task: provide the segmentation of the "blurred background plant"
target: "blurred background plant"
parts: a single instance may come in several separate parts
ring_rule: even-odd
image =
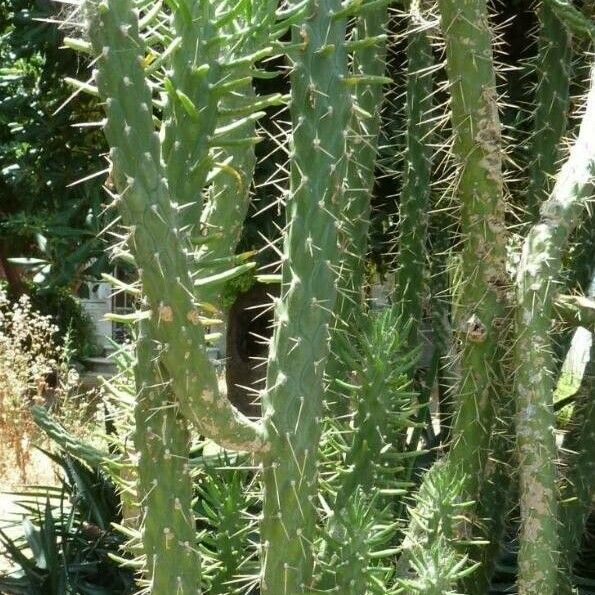
[[[67,407],[65,402],[78,390],[79,374],[70,364],[70,356],[68,339],[61,345],[57,340],[59,329],[50,316],[40,314],[33,306],[29,297],[24,294],[16,301],[10,302],[4,289],[0,289],[0,435],[4,454],[0,458],[0,472],[6,472],[8,466],[19,469],[21,480],[25,481],[31,454],[31,443],[36,434],[36,428],[29,411],[33,403]]]
[[[76,53],[61,48],[64,33],[43,19],[56,19],[59,6],[45,0],[0,0],[0,276],[6,282],[8,295],[14,299],[25,293],[31,296],[31,302],[40,312],[54,316],[62,342],[68,330],[70,337],[70,349],[79,359],[97,354],[88,323],[74,297],[85,279],[97,279],[110,268],[105,250],[105,239],[98,234],[109,222],[110,215],[105,213],[105,196],[100,189],[107,165],[104,158],[105,142],[96,126],[84,125],[98,118],[97,100],[93,97],[73,92],[68,83],[82,67]],[[99,171],[99,179],[89,173]]]

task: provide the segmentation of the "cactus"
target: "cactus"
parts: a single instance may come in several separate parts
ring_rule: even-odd
[[[502,142],[497,94],[494,39],[486,0],[438,0],[441,24],[431,35],[444,37],[447,81],[433,64],[424,3],[413,0],[393,18],[408,47],[388,33],[389,3],[383,0],[303,0],[279,5],[272,1],[168,0],[166,7],[141,0],[85,0],[89,41],[73,38],[66,43],[94,56],[95,83],[74,83],[77,89],[95,93],[103,103],[116,192],[112,193],[124,240],[113,251],[137,268],[138,283],[111,282],[138,297],[139,311],[123,318],[135,328],[134,382],[122,430],[134,432],[135,455],[89,446],[41,408],[33,409],[39,425],[76,457],[104,466],[131,500],[135,478],[139,520],[122,523],[136,555],[142,539],[139,585],[154,595],[174,593],[242,593],[257,589],[264,595],[487,592],[512,498],[509,447],[515,438],[510,408],[515,384],[522,521],[518,592],[568,592],[590,492],[587,461],[593,450],[589,408],[577,401],[572,433],[564,440],[570,454],[562,492],[577,498],[559,507],[552,376],[562,357],[552,352],[551,323],[593,324],[593,300],[571,294],[586,283],[578,267],[590,258],[587,242],[569,256],[572,279],[559,295],[554,289],[567,262],[568,244],[584,241],[585,233],[571,235],[588,203],[595,149],[588,133],[595,123],[593,89],[576,143],[551,190],[570,117],[571,37],[588,33],[591,21],[566,1],[545,0],[539,8],[540,35],[530,171],[520,173],[528,203],[513,228],[506,211]],[[236,254],[259,166],[256,159],[257,123],[269,107],[289,106],[288,181],[276,180],[287,223],[268,244],[281,256],[281,295],[276,301],[260,421],[244,417],[230,403],[207,356],[208,328],[217,324],[224,282],[255,267],[254,252]],[[387,312],[368,311],[363,298],[377,154],[383,119],[401,122],[382,100],[387,49],[393,51],[396,71],[405,55],[406,120],[397,135],[406,139],[404,171],[395,171],[401,218],[387,234],[400,239],[395,292]],[[410,391],[427,293],[436,336],[434,356],[418,397]],[[446,167],[433,156],[437,146],[450,143],[433,130],[433,96],[451,107],[452,159]],[[439,211],[427,231],[431,192],[447,185],[456,205],[445,233]],[[440,403],[441,435],[435,436],[430,404],[436,379],[453,403]],[[290,63],[287,80],[264,61],[282,56]],[[275,78],[276,92],[262,95],[257,78]],[[455,379],[440,378],[442,359]],[[592,389],[587,375],[580,399]],[[445,179],[454,161],[457,178]],[[516,327],[509,323],[516,307]]]
[[[323,535],[327,548],[323,562],[322,576],[316,588],[323,592],[336,592],[348,595],[357,595],[368,592],[372,595],[382,595],[396,593],[391,587],[393,583],[390,565],[386,563],[396,551],[389,546],[397,530],[397,524],[391,520],[388,508],[379,510],[376,497],[369,498],[359,489],[352,493],[349,501],[332,519],[329,525],[333,530]]]
[[[499,361],[506,329],[507,307],[505,257],[506,227],[504,217],[505,208],[502,186],[500,130],[490,32],[486,4],[480,0],[461,5],[445,0],[439,3],[446,43],[447,69],[452,97],[452,123],[455,136],[453,150],[461,168],[457,186],[457,198],[461,206],[462,261],[461,268],[462,280],[456,308],[455,331],[462,342],[460,357],[461,380],[457,390],[457,411],[453,431],[453,444],[448,456],[452,464],[465,470],[464,490],[468,498],[477,498],[488,452],[494,402],[498,397],[498,387],[506,386],[506,374]]]
[[[459,501],[463,491],[461,478],[456,475],[452,475],[448,466],[438,463],[431,468],[424,477],[424,482],[417,496],[417,506],[412,514],[413,532],[408,535],[412,539],[411,566],[417,576],[410,578],[399,577],[398,582],[409,594],[433,594],[454,593],[457,583],[475,570],[479,563],[469,564],[467,557],[458,553],[456,546],[456,525],[457,519],[471,503]],[[424,536],[418,541],[419,534]]]
[[[426,247],[432,160],[430,140],[433,126],[431,119],[433,82],[432,75],[433,58],[432,49],[427,30],[428,24],[424,21],[421,11],[421,2],[412,1],[409,8],[410,29],[408,33],[406,110],[407,128],[403,186],[400,198],[398,255],[399,267],[396,272],[396,284],[404,321],[410,321],[409,345],[411,349],[419,347],[419,333],[422,316],[423,301],[418,298],[424,294],[424,285],[426,257]]]
[[[452,122],[455,133],[454,151],[461,169],[457,187],[457,198],[461,205],[461,231],[463,240],[462,265],[462,281],[456,311],[455,330],[462,344],[459,363],[461,377],[457,389],[457,409],[453,431],[453,441],[447,458],[453,472],[464,473],[460,486],[466,498],[473,500],[478,496],[488,455],[494,402],[498,397],[497,387],[506,385],[504,371],[499,369],[506,314],[505,228],[500,149],[500,128],[496,99],[495,77],[491,54],[491,37],[485,3],[480,0],[462,6],[446,0],[439,3],[446,42],[447,68],[452,97]],[[458,530],[469,539],[472,528],[462,527]],[[404,566],[409,556],[406,551],[400,566]]]
[[[519,365],[516,376],[517,411],[517,436],[520,466],[520,483],[522,520],[519,555],[519,593],[556,593],[559,543],[557,528],[556,451],[554,428],[551,340],[549,334],[552,317],[553,297],[553,282],[559,274],[562,254],[571,232],[577,224],[590,196],[595,167],[595,144],[592,133],[595,122],[595,68],[591,76],[591,87],[579,134],[568,159],[558,175],[551,196],[541,207],[540,221],[531,229],[525,241],[517,281],[517,358]]]
[[[107,119],[104,131],[110,143],[116,186],[120,192],[120,208],[124,221],[131,229],[129,242],[155,322],[156,338],[164,345],[162,360],[171,377],[173,388],[185,416],[193,422],[199,430],[231,448],[260,451],[266,446],[262,430],[236,410],[219,392],[215,373],[206,356],[201,307],[192,294],[193,283],[188,270],[177,210],[165,181],[166,170],[160,160],[160,145],[151,114],[152,97],[143,70],[143,44],[138,32],[138,19],[127,2],[119,4],[100,2],[91,6],[89,30],[95,50],[99,56],[96,78],[100,94],[106,98]],[[178,102],[182,103],[183,109],[192,111],[185,99],[191,100],[183,92],[174,88]],[[180,360],[188,362],[187,366],[179,367]],[[166,279],[176,279],[175,283],[168,283]]]
[[[346,142],[344,133],[349,123],[350,103],[345,42],[346,17],[340,16],[340,1],[323,0],[317,3],[308,3],[308,13],[302,24],[293,30],[292,41],[298,48],[291,53],[293,63],[291,109],[293,124],[291,151],[290,195],[287,207],[288,230],[284,248],[282,276],[282,299],[275,312],[275,329],[270,348],[266,387],[263,397],[263,412],[271,448],[263,458],[265,495],[261,533],[264,564],[261,593],[274,595],[305,593],[310,587],[313,569],[312,543],[315,535],[316,453],[319,439],[319,423],[322,412],[324,363],[328,353],[328,332],[336,296],[334,263],[338,261],[337,224],[344,202],[343,180],[347,170]]]
[[[141,327],[136,345],[137,359],[135,367],[136,387],[138,392],[135,408],[135,444],[139,457],[138,465],[139,487],[137,496],[142,504],[142,538],[145,561],[146,581],[153,593],[166,593],[195,594],[201,592],[200,558],[195,546],[195,529],[192,508],[193,487],[188,458],[190,436],[186,421],[182,416],[164,377],[160,373],[159,355],[154,348],[146,321]]]
[[[342,254],[339,266],[338,292],[330,359],[325,372],[329,382],[329,392],[336,395],[337,402],[332,405],[336,414],[344,413],[348,409],[349,400],[336,382],[347,372],[336,355],[336,344],[342,334],[349,334],[350,323],[356,319],[363,305],[363,289],[365,282],[365,262],[368,246],[368,232],[370,220],[371,198],[374,183],[381,115],[384,97],[382,85],[374,83],[355,85],[353,96],[353,110],[347,148],[348,158],[345,203],[339,230]],[[358,15],[352,47],[352,74],[374,77],[383,77],[386,69],[386,31],[388,19],[387,5],[380,3]]]
[[[580,388],[575,400],[575,410],[573,414],[572,426],[564,440],[564,449],[567,454],[564,461],[566,468],[561,489],[561,499],[559,533],[562,557],[558,579],[558,592],[564,595],[572,593],[572,572],[581,544],[594,490],[595,466],[594,467],[595,435],[592,428],[595,421],[595,403],[592,398],[592,389],[595,384],[595,343],[591,344],[590,359],[585,369]]]
[[[337,514],[345,507],[356,491],[360,489],[367,493],[373,489],[391,489],[398,474],[397,464],[406,449],[406,432],[413,424],[412,418],[416,412],[414,401],[415,393],[410,391],[408,375],[418,356],[418,351],[406,352],[408,327],[400,329],[400,320],[395,309],[389,309],[385,312],[371,315],[370,319],[360,322],[355,337],[343,340],[338,353],[345,362],[344,367],[354,370],[354,385],[346,385],[347,390],[353,394],[352,401],[355,405],[351,443],[347,445],[344,463],[348,471],[341,476],[334,509]],[[411,462],[415,457],[408,456]]]
[[[540,205],[549,194],[551,187],[551,180],[556,170],[560,154],[561,141],[566,131],[569,99],[569,92],[571,45],[571,36],[554,11],[551,2],[545,1],[539,9],[540,29],[538,63],[536,67],[539,75],[536,93],[536,108],[534,116],[534,129],[532,141],[532,150],[533,160],[530,171],[530,181],[527,191],[527,207],[534,221],[538,218]]]

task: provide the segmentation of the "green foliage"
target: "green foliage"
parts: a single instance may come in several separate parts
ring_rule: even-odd
[[[64,106],[70,91],[64,77],[77,77],[82,65],[75,52],[61,50],[63,34],[52,24],[41,21],[56,18],[58,7],[48,3],[31,0],[4,1],[0,2],[0,88],[2,96],[0,108],[0,257],[34,257],[45,261],[37,270],[41,282],[60,285],[74,284],[84,274],[97,275],[107,267],[103,241],[96,236],[108,220],[102,215],[104,198],[99,185],[93,180],[71,187],[73,182],[105,169],[105,163],[100,156],[106,148],[98,127],[77,127],[82,123],[95,120],[99,113],[96,99],[79,94]]]
[[[80,302],[69,289],[57,286],[41,287],[32,283],[29,293],[32,306],[42,314],[51,316],[52,320],[58,327],[58,332],[61,342],[68,341],[68,348],[74,358],[82,358],[89,357],[99,354],[99,349],[95,342],[93,324],[83,309]]]
[[[98,468],[90,468],[62,452],[58,454],[45,453],[61,468],[61,481],[58,487],[35,486],[10,494],[25,515],[20,523],[5,519],[0,534],[0,540],[5,557],[16,568],[0,575],[0,589],[7,594],[22,595],[125,595],[134,593],[133,574],[110,559],[110,555],[119,553],[123,540],[110,525],[120,520],[119,502],[114,486]]]

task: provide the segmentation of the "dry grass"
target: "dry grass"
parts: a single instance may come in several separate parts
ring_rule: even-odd
[[[55,337],[58,330],[50,318],[33,310],[27,296],[22,296],[17,302],[11,303],[4,292],[0,290],[0,476],[0,487],[40,480],[40,472],[48,467],[48,463],[39,463],[32,447],[33,442],[40,439],[38,431],[30,415],[29,409],[32,403],[61,403],[78,385],[78,374],[69,366],[67,350],[56,343]]]

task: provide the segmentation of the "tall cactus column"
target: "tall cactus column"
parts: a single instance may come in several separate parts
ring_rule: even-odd
[[[454,154],[460,166],[456,197],[461,209],[462,261],[462,284],[456,291],[455,329],[461,341],[460,365],[461,379],[457,391],[457,411],[453,432],[453,444],[448,456],[450,463],[465,471],[464,496],[475,500],[481,485],[489,448],[495,401],[507,381],[501,362],[507,315],[506,294],[508,280],[505,268],[507,232],[505,228],[500,129],[491,32],[485,0],[466,1],[440,0],[439,5],[446,45],[448,75],[452,97],[452,123],[455,137]]]
[[[433,125],[429,118],[432,105],[433,78],[431,69],[434,64],[431,44],[422,14],[419,0],[414,0],[410,5],[407,57],[407,107],[406,150],[403,185],[399,211],[399,267],[396,274],[396,284],[400,302],[399,306],[405,322],[410,323],[408,345],[412,350],[420,345],[418,334],[422,316],[428,216],[430,197],[430,187],[432,147],[429,140]]]
[[[200,558],[196,545],[196,531],[192,506],[193,488],[187,456],[190,444],[190,436],[186,420],[182,417],[167,380],[160,373],[159,354],[148,332],[148,324],[145,320],[141,325],[137,342],[135,376],[138,393],[135,405],[135,446],[139,455],[138,471],[139,485],[138,493],[143,546],[145,579],[153,595],[196,595],[200,594],[201,571]]]
[[[555,283],[560,271],[562,257],[570,234],[577,225],[590,195],[595,172],[595,67],[591,73],[591,87],[578,138],[558,176],[551,196],[541,207],[540,220],[530,231],[525,241],[517,279],[517,355],[518,367],[516,378],[517,412],[517,437],[520,467],[521,529],[519,541],[519,569],[518,590],[520,595],[552,595],[557,592],[557,567],[559,546],[556,483],[556,465],[555,418],[553,408],[553,364],[551,332]]]
[[[263,459],[265,497],[261,530],[263,569],[261,588],[262,595],[294,595],[307,592],[312,579],[315,530],[314,500],[317,489],[316,462],[323,397],[323,371],[328,354],[329,326],[336,297],[336,268],[338,260],[337,226],[344,199],[343,184],[347,166],[345,132],[349,126],[350,100],[348,84],[355,81],[346,78],[347,58],[345,47],[346,19],[337,15],[342,8],[340,0],[313,0],[308,3],[303,23],[293,28],[293,45],[298,47],[290,56],[293,62],[291,109],[293,124],[291,155],[290,197],[287,206],[288,227],[284,247],[282,275],[282,296],[275,313],[276,326],[270,348],[266,390],[263,396],[264,419],[271,448]]]
[[[456,297],[454,330],[459,340],[460,379],[456,388],[456,411],[451,448],[447,456],[448,474],[461,477],[461,499],[477,501],[484,478],[489,453],[495,403],[506,384],[506,376],[502,366],[503,346],[506,340],[507,312],[506,238],[501,157],[501,141],[491,32],[485,0],[439,0],[441,23],[446,45],[447,69],[451,93],[452,124],[455,136],[453,150],[459,169],[456,198],[460,206],[462,250],[461,259],[461,286],[452,289]],[[419,529],[412,525],[399,565],[401,571],[405,570],[415,542],[420,538]],[[471,510],[457,526],[459,536],[467,543],[475,528],[471,522],[475,514]]]

